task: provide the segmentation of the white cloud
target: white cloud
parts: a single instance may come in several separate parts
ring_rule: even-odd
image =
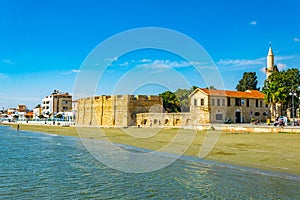
[[[275,62],[276,62],[284,60],[288,60],[295,57],[293,56],[295,55],[285,56],[278,56],[275,55],[274,59],[275,57]]]
[[[150,59],[143,59],[138,62],[144,63],[153,61]]]
[[[282,63],[278,63],[277,66],[278,70],[282,70],[288,67],[287,66],[287,65]]]
[[[118,57],[113,57],[115,58],[106,58],[105,61],[108,62],[114,62],[118,60]]]
[[[256,21],[251,21],[249,24],[253,26],[257,25],[258,22]]]
[[[294,42],[300,42],[300,39],[298,38],[294,38]]]
[[[220,59],[217,63],[217,65],[226,66],[243,66],[247,65],[247,66],[251,65],[255,65],[264,64],[266,59],[264,56],[263,58],[253,59],[254,60],[244,59]]]
[[[266,73],[266,67],[262,67],[261,69],[260,67],[260,72]]]
[[[288,67],[287,65],[282,63],[279,63],[275,66],[277,66],[278,70],[282,70]],[[266,73],[266,67],[262,67],[260,70],[261,72]]]
[[[188,67],[192,65],[188,62],[184,61],[179,61],[161,60],[154,60],[153,62],[145,64],[140,65],[141,67],[149,69],[158,70],[162,70],[174,68],[177,68]]]
[[[73,70],[67,71],[60,73],[62,75],[69,75],[75,73],[80,73],[81,71],[82,70],[74,69]]]
[[[260,68],[260,71],[264,72],[266,70],[264,69],[266,66],[266,57],[261,57],[263,58],[251,59],[253,60],[247,59],[221,59],[217,62],[217,66],[221,68],[219,69],[226,70],[240,70],[252,68]],[[276,56],[275,54],[275,63],[278,63],[277,66],[279,65],[284,68],[279,68],[281,69],[286,68],[278,61],[288,60],[294,57],[294,55],[288,56]]]
[[[15,64],[15,63],[8,59],[3,59],[0,61],[6,64],[11,65]]]
[[[119,66],[125,67],[129,65],[129,62],[127,62],[119,64]]]
[[[75,69],[74,69],[70,71],[74,72],[72,73],[78,73],[82,71]]]

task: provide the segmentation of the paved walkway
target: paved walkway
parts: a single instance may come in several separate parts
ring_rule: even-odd
[[[263,124],[254,125],[252,124],[210,124],[217,130],[221,130],[236,131],[255,132],[275,132],[273,133],[280,132],[289,132],[300,133],[300,126],[292,126],[290,125],[282,127],[275,127],[272,123],[271,125]]]

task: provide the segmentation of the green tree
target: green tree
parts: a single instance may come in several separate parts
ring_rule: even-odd
[[[242,79],[240,80],[236,87],[236,88],[238,91],[255,90],[260,90],[260,88],[257,88],[257,83],[258,83],[257,79],[256,72],[244,72]]]
[[[283,86],[282,88],[280,83],[277,82],[280,81],[282,78],[282,76],[280,72],[275,72],[270,76],[269,76],[267,80],[266,80],[262,89],[262,91],[265,95],[265,97],[264,99],[266,103],[270,104],[271,115],[274,119],[276,116],[277,111],[276,108],[276,104],[283,101],[284,98],[282,94]]]
[[[179,112],[181,111],[180,106],[180,102],[176,95],[174,95],[176,94],[170,91],[166,91],[158,95],[161,96],[163,99],[163,106],[167,113],[168,111],[168,113],[175,112]]]
[[[210,87],[206,87],[206,89],[215,90],[217,90],[217,88],[213,86],[208,86]]]
[[[262,91],[265,95],[265,102],[271,104],[271,115],[275,118],[277,112],[279,114],[277,110],[276,109],[276,103],[281,104],[283,109],[285,109],[291,106],[291,98],[292,98],[289,94],[292,90],[296,90],[296,91],[299,95],[300,77],[300,73],[298,69],[294,68],[286,70],[281,71],[273,72],[264,83],[264,85],[262,89]]]
[[[178,89],[174,94],[176,95],[180,102],[180,107],[182,112],[189,112],[190,105],[189,100],[189,96],[194,90],[198,88],[197,86],[193,86],[189,89]]]
[[[200,87],[197,86],[192,86],[190,90],[191,92],[191,93],[198,88]]]

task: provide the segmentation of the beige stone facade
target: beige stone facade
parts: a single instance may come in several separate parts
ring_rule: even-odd
[[[100,96],[78,99],[78,105],[77,116],[76,121],[77,125],[82,125],[105,126],[117,126],[119,127],[134,126],[137,124],[136,115],[138,113],[146,113],[151,112],[162,113],[162,104],[163,106],[162,98],[158,96],[150,96],[140,95],[136,96],[130,95],[117,95],[113,96]]]
[[[202,89],[198,88],[190,95],[190,113],[163,113],[162,104],[163,106],[162,98],[158,96],[146,96],[142,95],[136,96],[130,95],[100,96],[78,99],[78,106],[76,121],[77,125],[108,126],[126,127],[127,126],[172,127],[196,126],[204,124],[215,123],[223,123],[230,118],[232,123],[249,123],[252,119],[256,121],[267,121],[269,107],[264,102],[264,94],[258,91],[253,90],[244,92]]]
[[[190,113],[138,113],[136,119],[137,117],[137,126],[141,126],[142,127],[146,126],[153,127],[171,127],[176,126],[180,127],[187,126],[191,126],[191,117]]]
[[[251,119],[258,121],[266,121],[268,115],[269,110],[268,105],[264,103],[264,94],[258,91],[254,90],[249,90],[245,92],[236,91],[220,90],[215,90],[203,89],[197,88],[190,96],[190,112],[193,125],[205,123],[222,123],[229,119],[234,123],[247,123],[251,122]]]
[[[250,123],[252,118],[255,121],[266,121],[269,108],[264,102],[264,94],[258,91],[254,90],[243,92],[237,91],[215,90],[197,88],[189,97],[190,103],[190,113],[141,113],[137,114],[137,126],[166,127],[174,126],[177,127],[196,127],[200,125],[214,123],[223,123],[227,120],[230,119],[232,123]]]

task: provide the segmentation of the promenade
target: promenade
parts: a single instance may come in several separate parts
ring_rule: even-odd
[[[237,124],[236,123],[230,124],[212,123],[214,124],[205,124],[194,126],[160,126],[146,127],[149,128],[155,128],[159,129],[159,128],[163,129],[174,128],[190,129],[201,130],[212,130],[228,132],[241,132],[239,133],[247,132],[252,133],[250,132],[257,133],[261,132],[266,133],[300,133],[300,126],[294,126],[290,125],[277,127],[272,124],[270,125],[264,124],[264,123],[256,125],[247,123]],[[74,123],[76,122],[62,121],[19,121],[13,122],[3,121],[2,123],[6,125],[13,124],[25,124],[30,125],[61,126],[87,127],[100,128],[126,128],[128,127],[104,126],[103,127],[97,126],[87,126],[89,125],[82,126],[78,126]]]

